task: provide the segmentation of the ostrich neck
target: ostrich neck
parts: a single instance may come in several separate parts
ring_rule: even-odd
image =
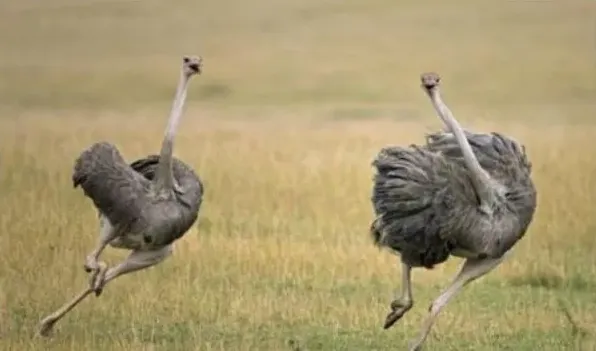
[[[480,201],[480,205],[487,208],[494,202],[490,176],[487,173],[481,166],[476,157],[465,135],[463,130],[453,115],[451,111],[443,101],[438,86],[429,91],[433,105],[439,116],[453,134],[462,152],[464,163],[470,172],[472,182]]]
[[[176,92],[169,119],[167,125],[160,153],[160,159],[156,179],[156,183],[159,190],[167,192],[171,192],[174,188],[173,163],[173,148],[174,140],[181,117],[185,101],[189,79],[190,77],[181,72],[181,75]]]

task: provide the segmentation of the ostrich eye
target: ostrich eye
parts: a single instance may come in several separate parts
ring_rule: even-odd
[[[188,63],[190,60],[188,57],[184,57],[183,60],[184,63]]]

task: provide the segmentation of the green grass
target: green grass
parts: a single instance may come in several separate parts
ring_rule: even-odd
[[[369,236],[372,159],[383,145],[422,142],[424,133],[441,127],[417,81],[419,73],[433,69],[442,75],[446,99],[456,115],[469,129],[502,131],[524,141],[531,156],[540,202],[531,229],[500,268],[469,286],[444,309],[425,347],[429,350],[592,350],[596,348],[596,249],[594,207],[596,164],[590,147],[596,137],[596,87],[594,2],[586,1],[319,1],[106,1],[0,1],[0,350],[401,350],[417,334],[429,305],[455,274],[459,260],[453,259],[431,271],[414,271],[414,307],[393,329],[382,331],[382,322],[401,279],[396,257],[373,247]],[[96,212],[79,190],[73,190],[70,178],[74,159],[92,142],[106,139],[116,144],[128,161],[157,151],[175,85],[181,54],[201,54],[205,60],[204,74],[192,82],[187,110],[176,145],[176,155],[196,168],[207,188],[199,224],[177,243],[174,256],[155,268],[118,279],[98,298],[90,298],[59,323],[52,339],[33,338],[37,323],[87,284],[82,260],[94,246],[98,229]],[[103,257],[112,265],[126,254],[109,248]]]

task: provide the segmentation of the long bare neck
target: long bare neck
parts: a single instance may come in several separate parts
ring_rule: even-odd
[[[189,78],[189,77],[182,72],[175,96],[162,144],[159,163],[155,181],[159,189],[163,191],[171,191],[174,187],[173,164],[173,146],[175,135],[177,131],[185,102]]]
[[[439,116],[453,134],[462,152],[465,164],[470,172],[473,185],[479,198],[481,207],[488,208],[494,200],[494,195],[492,187],[491,179],[487,172],[483,169],[475,156],[462,128],[454,117],[451,111],[443,101],[440,92],[439,87],[435,87],[428,92],[433,105]]]

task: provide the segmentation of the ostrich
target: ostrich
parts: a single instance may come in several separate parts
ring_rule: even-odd
[[[523,145],[499,133],[479,134],[464,131],[442,99],[439,87],[440,77],[435,73],[421,74],[422,86],[448,131],[428,135],[424,146],[388,147],[381,150],[372,164],[376,169],[372,199],[376,218],[371,225],[371,233],[376,246],[388,248],[400,256],[402,271],[401,294],[390,304],[391,312],[387,315],[384,328],[388,329],[412,308],[411,271],[414,267],[432,268],[453,256],[466,259],[454,280],[429,307],[429,313],[418,337],[410,345],[410,351],[420,350],[441,310],[468,283],[488,273],[502,262],[506,253],[523,237],[533,218],[537,200],[536,190],[531,177],[531,166]]]
[[[173,141],[183,109],[189,81],[194,75],[202,73],[202,57],[184,57],[178,86],[159,155],[152,155],[128,165],[114,145],[106,142],[98,142],[82,152],[76,161],[72,178],[74,187],[81,186],[85,195],[92,200],[99,213],[100,229],[99,239],[96,248],[86,257],[84,269],[91,274],[89,286],[71,301],[42,321],[39,330],[41,336],[48,336],[55,323],[92,292],[99,296],[106,284],[119,276],[153,266],[161,262],[171,254],[173,242],[182,237],[196,221],[202,200],[203,186],[200,180],[190,166],[173,157]],[[104,262],[99,261],[99,256],[107,245],[117,248],[132,250],[130,254],[122,263],[108,269]]]

